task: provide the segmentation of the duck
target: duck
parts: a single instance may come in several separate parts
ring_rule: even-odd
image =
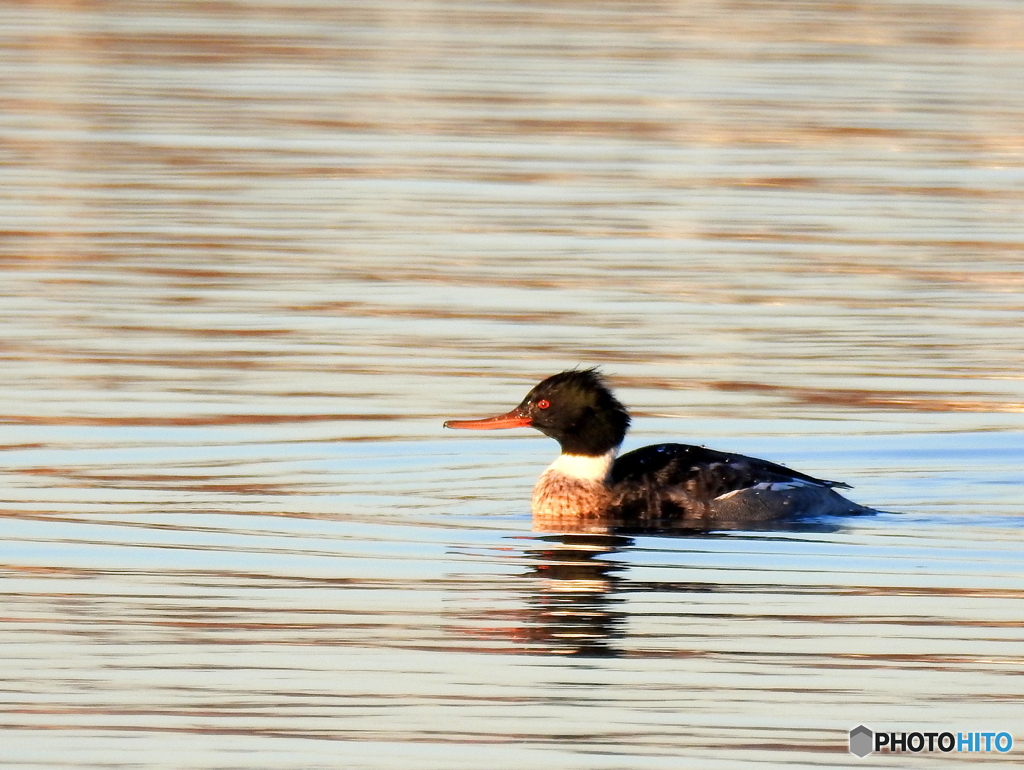
[[[667,443],[647,446],[618,455],[632,420],[626,407],[617,399],[598,368],[566,370],[545,379],[532,388],[520,404],[507,413],[488,418],[447,420],[445,428],[480,430],[532,428],[560,443],[560,456],[540,475],[530,500],[533,516],[549,522],[612,521],[622,526],[703,530],[740,527],[801,518],[854,515],[873,511],[842,496],[836,489],[850,489],[846,483],[818,478],[769,461],[689,444]]]

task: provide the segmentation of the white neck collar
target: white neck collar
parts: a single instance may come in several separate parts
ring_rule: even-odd
[[[565,476],[581,480],[602,482],[606,481],[618,449],[613,449],[600,456],[579,455],[563,453],[549,466],[548,471],[556,472]]]

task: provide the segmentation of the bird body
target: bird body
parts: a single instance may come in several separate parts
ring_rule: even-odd
[[[448,420],[445,427],[475,429],[532,427],[557,440],[563,452],[544,472],[533,489],[532,508],[535,517],[551,522],[574,522],[590,519],[613,520],[629,527],[698,529],[731,528],[802,517],[858,514],[871,511],[842,497],[834,488],[848,488],[847,484],[816,478],[768,461],[687,444],[668,443],[644,447],[616,457],[630,423],[629,414],[595,369],[565,371],[548,378],[534,387],[519,406],[505,414],[482,420]]]

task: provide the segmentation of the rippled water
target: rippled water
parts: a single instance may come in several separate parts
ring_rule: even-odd
[[[623,2],[67,3],[0,2],[0,361],[0,525],[1,765],[52,768],[644,768],[857,765],[846,732],[858,723],[891,730],[1007,730],[1024,746],[1022,608],[1024,233],[1024,19],[1016,2]],[[537,378],[578,364],[602,366],[638,417],[626,447],[678,439],[761,456],[856,485],[850,497],[888,512],[810,531],[725,532],[702,537],[605,537],[532,531],[528,493],[556,445],[535,435],[444,433],[444,418],[493,414],[513,406]]]

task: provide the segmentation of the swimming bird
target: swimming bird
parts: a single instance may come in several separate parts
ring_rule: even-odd
[[[538,383],[518,406],[505,414],[483,419],[446,421],[444,427],[481,430],[531,427],[559,442],[562,454],[541,474],[532,494],[532,514],[552,522],[603,518],[627,525],[707,530],[806,517],[858,514],[872,511],[842,497],[835,488],[849,488],[848,484],[816,478],[764,460],[687,444],[670,443],[647,446],[616,457],[630,424],[630,415],[596,369],[563,371]]]

